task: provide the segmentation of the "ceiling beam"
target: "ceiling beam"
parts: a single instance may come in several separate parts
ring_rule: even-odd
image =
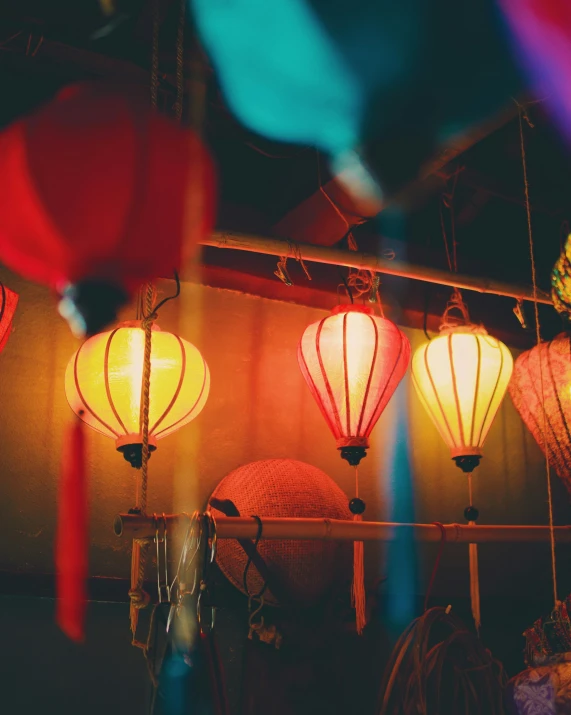
[[[351,228],[366,220],[375,216],[389,204],[388,200],[359,199],[351,196],[343,186],[343,182],[333,178],[308,198],[283,217],[273,228],[273,233],[277,236],[294,240],[298,242],[327,246],[333,245],[343,238]],[[512,101],[505,109],[492,119],[473,128],[469,131],[452,139],[431,161],[422,166],[417,179],[398,196],[389,200],[409,201],[423,193],[432,192],[444,187],[446,181],[442,173],[444,167],[474,145],[504,125],[517,115],[517,105]]]
[[[280,257],[284,256],[319,263],[366,270],[461,289],[513,298],[519,301],[523,300],[552,305],[551,296],[539,289],[535,292],[531,287],[515,285],[492,279],[465,275],[431,267],[414,265],[404,261],[388,260],[372,254],[329,247],[295,243],[285,240],[240,234],[226,231],[219,231],[200,241],[202,245],[225,249],[231,249]]]

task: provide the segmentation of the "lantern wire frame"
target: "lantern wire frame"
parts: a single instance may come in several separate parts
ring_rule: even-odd
[[[122,324],[113,330],[93,337],[85,342],[70,360],[66,372],[66,395],[71,408],[87,424],[95,430],[114,439],[118,449],[141,443],[143,411],[142,386],[144,342],[144,332],[139,321],[131,321]],[[152,371],[149,417],[149,442],[151,449],[155,449],[157,440],[175,431],[195,418],[204,407],[209,393],[210,377],[207,364],[197,348],[178,336],[161,330],[154,324],[151,357]]]

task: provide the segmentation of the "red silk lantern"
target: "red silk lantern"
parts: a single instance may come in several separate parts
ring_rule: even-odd
[[[210,230],[213,219],[213,170],[207,151],[195,134],[153,111],[146,96],[85,83],[66,88],[51,102],[0,132],[0,260],[23,276],[56,289],[65,299],[59,310],[93,335],[114,319],[118,308],[144,283],[158,277],[171,275],[184,259],[183,250],[195,245],[198,238]]]
[[[509,391],[513,402],[522,419],[543,452],[547,452],[549,462],[571,494],[571,338],[567,333],[561,333],[551,341],[542,343],[523,353],[516,359],[513,376],[509,386]],[[544,420],[543,409],[545,409],[545,438],[544,435]]]
[[[4,348],[12,331],[13,318],[18,302],[18,295],[0,283],[0,353]]]
[[[307,327],[299,343],[298,358],[302,373],[325,419],[335,438],[342,457],[352,464],[358,464],[369,446],[369,435],[406,371],[410,360],[410,343],[396,325],[388,320],[374,315],[372,307],[360,305],[340,305],[335,308],[329,316]]]

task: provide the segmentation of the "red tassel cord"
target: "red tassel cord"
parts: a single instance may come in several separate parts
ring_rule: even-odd
[[[364,580],[364,546],[363,541],[354,541],[354,548],[353,579],[351,594],[351,603],[355,610],[356,624],[357,633],[361,636],[366,624],[366,598]],[[361,521],[365,508],[365,504],[363,500],[359,498],[358,485],[358,467],[355,465],[355,498],[351,500],[349,507],[354,516],[354,521]]]
[[[56,610],[56,623],[69,638],[77,642],[82,642],[85,638],[85,620],[87,596],[86,582],[88,567],[88,514],[85,457],[85,440],[82,422],[77,418],[69,430],[69,436],[64,442],[64,450],[60,483],[58,518],[55,552],[57,601]]]

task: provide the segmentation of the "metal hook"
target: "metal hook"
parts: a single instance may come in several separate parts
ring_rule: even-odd
[[[521,326],[524,331],[528,327],[525,315],[524,308],[523,299],[517,299],[516,304],[513,309],[513,312],[518,320]]]

